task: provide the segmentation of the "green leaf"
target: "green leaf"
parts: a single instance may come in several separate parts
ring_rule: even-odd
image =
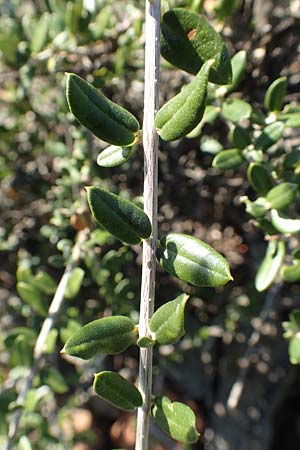
[[[194,80],[181,90],[182,91],[165,104],[157,113],[155,119],[155,123],[158,130],[158,134],[166,141],[172,141],[183,137],[192,131],[200,121],[203,115],[205,109],[206,103],[208,76],[213,61],[209,60],[202,67]]]
[[[37,289],[34,285],[25,283],[21,281],[17,283],[17,291],[20,296],[24,302],[28,304],[33,310],[42,316],[46,316],[48,309],[47,304],[44,300],[41,291]]]
[[[137,345],[142,348],[148,348],[152,347],[156,344],[156,340],[155,340],[148,336],[143,336],[139,338],[137,342]]]
[[[219,0],[215,9],[218,19],[223,20],[233,14],[239,3],[239,1],[237,0]]]
[[[20,437],[18,444],[17,450],[32,450],[32,446],[30,441],[27,436],[24,435]]]
[[[263,128],[262,132],[258,137],[255,142],[254,145],[256,149],[266,150],[281,139],[285,126],[282,122],[277,121],[268,125],[264,128]]]
[[[201,151],[209,153],[214,155],[222,151],[223,147],[221,143],[215,139],[207,136],[204,136],[202,137],[200,147]]]
[[[220,109],[221,108],[211,105],[207,105],[204,112],[203,116],[200,122],[187,136],[188,138],[193,139],[199,136],[203,127],[206,123],[213,124],[218,116]]]
[[[247,64],[247,56],[246,51],[241,51],[237,52],[231,59],[232,73],[232,81],[229,85],[222,86],[216,90],[216,95],[222,97],[228,94],[236,89],[240,83],[245,73]]]
[[[97,187],[87,187],[88,198],[88,202],[94,217],[99,224],[121,241],[132,245],[137,244],[143,239],[147,239],[151,233],[151,224],[149,219],[142,209],[131,202],[116,195]]]
[[[211,82],[219,84],[227,84],[231,82],[232,75],[230,57],[227,49],[221,37],[202,16],[182,8],[176,8],[166,12],[163,17],[161,27],[161,53],[164,58],[173,65],[190,73],[194,74],[198,73],[202,65],[209,60],[214,59],[215,61],[211,72],[209,78]]]
[[[172,402],[166,397],[156,397],[154,401],[154,405],[152,409],[152,415],[157,425],[166,433],[174,439],[181,442],[189,443],[193,443],[197,441],[199,434],[196,429],[196,417],[191,408],[184,404],[179,402]]]
[[[137,408],[141,406],[143,402],[142,397],[138,389],[124,378],[120,375],[114,372],[108,371],[104,371],[94,375],[95,377],[93,387],[96,393],[102,398],[116,407],[122,410],[127,411],[133,411]]]
[[[68,299],[74,298],[79,292],[84,278],[85,273],[83,269],[78,267],[77,267],[72,270],[68,279],[65,291],[65,297]]]
[[[135,325],[132,320],[124,316],[114,316],[110,317],[105,317],[91,322],[87,324],[74,333],[67,341],[61,353],[67,353],[67,354],[85,359],[89,359],[97,354],[115,354],[120,353],[126,349],[136,341],[137,330]]]
[[[230,149],[222,151],[221,152],[217,154],[213,160],[212,165],[214,167],[223,170],[227,170],[236,168],[242,165],[246,160],[241,150],[237,149]]]
[[[31,45],[31,49],[33,53],[38,53],[43,50],[48,41],[48,37],[49,29],[51,22],[51,16],[48,12],[44,12],[40,17],[34,29],[32,36]]]
[[[111,101],[90,84],[75,74],[67,73],[67,77],[66,92],[68,104],[71,111],[79,122],[92,132],[96,136],[112,145],[123,146],[133,145],[137,137],[139,129],[139,124],[136,118],[129,112],[120,106]]]
[[[270,208],[274,209],[278,209],[278,210],[286,208],[288,206],[295,200],[298,189],[298,186],[294,183],[289,182],[285,182],[276,186],[269,191],[266,198],[270,204]]]
[[[154,333],[156,339],[159,344],[171,344],[175,343],[185,334],[184,323],[184,314],[185,306],[189,296],[185,294],[180,294],[177,298],[173,300],[168,302],[159,308],[153,315],[150,321],[150,330]]]
[[[56,290],[57,286],[56,282],[54,280],[50,275],[45,272],[38,272],[36,276],[34,277],[33,282],[34,286],[38,288],[41,291],[48,295],[54,294]]]
[[[282,277],[285,282],[292,283],[296,282],[300,280],[300,261],[298,260],[294,260],[293,263],[293,265],[289,266],[284,266],[281,273]]]
[[[113,146],[109,146],[101,152],[98,156],[97,160],[97,164],[102,167],[116,167],[122,165],[129,160],[135,151],[135,146],[127,147]]]
[[[42,371],[41,375],[43,384],[47,384],[55,393],[62,394],[66,393],[69,389],[68,385],[65,380],[63,375],[54,367],[53,366],[49,366],[45,368]]]
[[[254,217],[258,218],[264,216],[265,216],[265,214],[268,210],[269,209],[269,205],[267,201],[264,197],[259,197],[253,202],[249,200],[247,196],[241,196],[240,201],[246,205],[246,212],[253,216]]]
[[[238,122],[245,119],[249,118],[251,114],[252,110],[252,109],[251,105],[243,100],[234,98],[230,98],[222,103],[221,111],[225,119],[229,120],[233,122]]]
[[[292,234],[299,233],[300,231],[300,220],[298,219],[291,219],[283,213],[279,212],[276,210],[272,209],[270,212],[270,216],[272,224],[280,233]]]
[[[266,254],[259,268],[255,278],[255,286],[258,291],[261,292],[269,288],[272,283],[275,280],[285,255],[285,245],[283,241],[270,240],[267,249]]]
[[[231,129],[230,136],[231,141],[234,147],[243,150],[247,148],[251,143],[251,138],[247,130],[238,125],[236,125]]]
[[[232,279],[227,261],[217,252],[211,247],[202,241],[194,237],[183,234],[175,233],[170,233],[163,238],[157,251],[157,255],[161,266],[169,273],[174,276],[195,286],[204,286],[213,287],[222,286]]]
[[[248,166],[247,175],[248,180],[253,188],[259,195],[264,196],[272,189],[273,183],[271,176],[268,171],[264,164],[257,163],[253,162]]]
[[[281,77],[277,79],[269,86],[265,95],[264,102],[265,107],[270,111],[277,111],[281,110],[283,104],[283,100],[286,93],[287,85],[287,78],[285,77]]]
[[[290,362],[293,364],[299,364],[300,362],[300,335],[297,335],[291,339],[289,345],[289,352]]]
[[[293,128],[297,128],[300,127],[300,112],[296,112],[294,113],[284,113],[279,115],[278,119],[283,122],[284,122],[285,127]]]

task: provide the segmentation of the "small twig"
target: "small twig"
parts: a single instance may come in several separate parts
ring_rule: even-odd
[[[16,403],[19,408],[14,413],[10,422],[8,434],[8,439],[3,450],[11,450],[13,447],[22,413],[22,408],[26,395],[30,389],[34,378],[43,363],[44,358],[43,353],[46,341],[50,331],[54,325],[57,316],[61,308],[64,298],[66,287],[71,273],[74,267],[78,264],[80,256],[80,248],[82,243],[86,238],[87,234],[87,230],[83,230],[78,233],[77,241],[73,248],[72,255],[70,261],[67,265],[63,275],[60,281],[48,311],[48,314],[43,324],[35,345],[33,353],[34,357],[34,363],[25,379],[17,399]]]
[[[231,389],[227,402],[227,406],[228,410],[233,410],[237,408],[239,402],[243,392],[247,375],[250,365],[250,358],[253,352],[261,337],[262,331],[262,325],[269,315],[273,308],[274,299],[275,299],[281,287],[281,283],[277,282],[278,283],[274,283],[265,299],[265,302],[260,314],[259,319],[259,326],[254,329],[248,341],[247,349],[243,357],[244,364],[240,371],[237,379],[234,383]]]
[[[155,114],[158,108],[160,47],[160,0],[146,1],[145,8],[145,71],[144,104],[143,139],[144,155],[144,209],[152,224],[152,236],[143,242],[143,253],[141,299],[139,329],[140,336],[149,335],[149,322],[154,310],[155,284],[156,256],[157,230],[157,204],[158,176],[157,172],[158,158],[158,137],[155,125]],[[141,348],[140,352],[139,375],[139,388],[143,398],[143,404],[138,410],[137,419],[136,450],[148,450],[149,430],[152,383],[152,348]]]

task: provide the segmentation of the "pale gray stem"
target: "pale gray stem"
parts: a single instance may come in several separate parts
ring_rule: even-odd
[[[143,242],[143,260],[139,332],[140,336],[149,335],[149,322],[154,310],[156,255],[157,229],[157,193],[158,137],[155,125],[155,114],[158,108],[160,48],[160,0],[153,0],[153,2],[146,0],[145,11],[145,70],[144,103],[143,139],[144,155],[144,209],[152,224],[152,236]],[[140,352],[139,377],[139,388],[143,398],[143,405],[138,410],[137,419],[136,450],[148,450],[149,428],[152,388],[152,348],[142,348]]]
[[[34,362],[23,383],[16,402],[19,408],[13,414],[9,425],[8,438],[3,450],[11,450],[13,447],[22,413],[22,409],[27,392],[31,389],[32,383],[35,376],[38,372],[43,362],[43,352],[46,341],[50,331],[54,325],[58,313],[62,305],[68,280],[73,269],[78,263],[80,255],[80,246],[86,237],[86,231],[79,232],[77,241],[73,248],[71,260],[67,265],[63,275],[59,283],[52,301],[49,308],[47,316],[43,324],[37,339],[34,349]]]

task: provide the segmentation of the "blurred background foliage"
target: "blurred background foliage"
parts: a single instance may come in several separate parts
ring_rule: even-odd
[[[73,270],[62,308],[47,340],[43,364],[27,394],[14,448],[18,450],[43,449],[107,450],[121,447],[131,450],[134,445],[134,416],[119,412],[105,404],[91,392],[90,385],[95,371],[115,369],[134,382],[137,376],[138,354],[136,347],[121,355],[101,357],[86,363],[61,358],[59,352],[66,340],[81,324],[103,315],[124,314],[138,320],[141,261],[141,247],[123,246],[105,231],[94,226],[87,209],[84,185],[98,184],[142,204],[143,161],[141,147],[123,168],[103,169],[96,165],[97,154],[106,146],[77,123],[68,110],[64,93],[65,72],[75,72],[101,89],[108,97],[133,112],[142,124],[143,84],[143,1],[81,0],[3,0],[0,4],[0,253],[0,446],[4,444],[21,385],[33,362],[33,347],[79,232],[87,227],[88,233],[82,245],[79,266]],[[247,196],[253,202],[256,195],[247,178],[245,165],[224,171],[211,165],[216,153],[232,147],[232,132],[239,125],[250,135],[250,144],[266,123],[265,93],[270,83],[280,76],[287,76],[287,91],[284,101],[284,114],[296,114],[294,125],[275,141],[267,157],[273,167],[282,167],[282,159],[292,155],[278,179],[299,184],[299,114],[300,68],[299,60],[300,16],[299,1],[221,0],[169,0],[162,3],[163,12],[178,5],[203,12],[224,37],[232,55],[241,50],[247,50],[247,65],[242,79],[232,92],[210,90],[209,103],[211,113],[192,136],[172,143],[161,143],[159,157],[159,227],[161,235],[170,230],[192,234],[212,245],[229,259],[235,282],[216,291],[188,286],[158,270],[157,305],[173,298],[183,290],[191,295],[186,317],[186,336],[176,346],[163,346],[156,350],[154,391],[189,403],[197,414],[198,428],[204,436],[197,444],[184,447],[171,442],[154,427],[151,431],[152,450],[169,449],[296,450],[300,443],[299,425],[299,313],[293,309],[299,306],[300,282],[284,283],[279,277],[269,290],[259,293],[254,286],[255,275],[265,253],[264,229],[256,227],[239,198]],[[190,77],[161,60],[161,103],[173,96]],[[247,101],[237,119],[220,108],[225,97]],[[287,240],[289,259],[299,243],[296,235]],[[293,203],[293,218],[299,216],[298,196]]]

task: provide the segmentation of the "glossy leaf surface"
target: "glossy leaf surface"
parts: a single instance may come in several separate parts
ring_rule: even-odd
[[[79,122],[92,132],[97,137],[113,145],[122,146],[132,145],[135,141],[139,128],[139,124],[136,118],[128,111],[108,99],[89,83],[78,76],[68,72],[67,77],[66,92],[68,104],[71,111]]]
[[[245,73],[247,64],[247,56],[246,51],[241,51],[237,52],[231,59],[232,73],[232,82],[229,84],[218,89],[217,92],[220,91],[223,95],[228,94],[236,89],[240,83]]]
[[[264,196],[269,192],[273,185],[272,179],[265,165],[258,163],[252,162],[248,167],[247,174],[248,180],[253,188],[259,195]]]
[[[280,210],[285,208],[295,200],[296,194],[298,190],[298,186],[294,183],[289,182],[285,182],[276,186],[269,191],[266,198],[270,204],[270,208],[276,209]]]
[[[281,273],[283,280],[286,282],[292,283],[296,282],[300,280],[300,261],[298,260],[294,260],[293,265],[289,266],[284,266]]]
[[[282,213],[272,209],[270,212],[270,215],[271,221],[274,227],[281,233],[292,234],[299,233],[300,231],[300,220],[298,219],[290,219],[289,217]]]
[[[285,127],[283,123],[281,122],[275,122],[268,125],[262,130],[262,132],[256,140],[254,144],[256,149],[266,150],[274,144],[278,142],[281,137],[283,136],[283,132]]]
[[[258,291],[261,292],[265,290],[270,287],[270,286],[276,278],[285,255],[285,246],[284,242],[280,241],[271,240],[268,244],[266,254],[259,268],[255,278],[255,286]]]
[[[157,251],[157,255],[161,266],[172,275],[193,285],[200,286],[207,286],[211,287],[222,286],[232,279],[228,263],[222,256],[206,243],[194,237],[184,234],[170,233],[163,238]]]
[[[151,233],[151,225],[148,217],[143,210],[131,202],[116,195],[97,187],[87,187],[88,198],[88,202],[93,215],[97,222],[114,236],[123,242],[134,245],[139,243],[141,239],[145,239],[149,237]]]
[[[202,67],[194,80],[182,89],[180,93],[166,103],[157,113],[155,119],[155,124],[158,130],[158,134],[166,141],[172,141],[183,137],[193,130],[201,120],[205,110],[207,93],[208,74],[212,65],[213,61],[209,60]]]
[[[237,149],[229,149],[227,150],[221,151],[221,152],[217,154],[213,160],[212,165],[214,167],[223,170],[233,169],[238,167],[242,165],[245,161],[246,160],[241,150]]]
[[[268,204],[265,198],[263,197],[259,197],[253,202],[248,199],[249,198],[245,196],[240,198],[240,201],[246,205],[246,212],[253,216],[257,218],[265,216],[265,215],[268,210]]]
[[[113,316],[109,317],[105,317],[91,322],[82,327],[71,336],[67,341],[61,353],[67,353],[67,354],[85,359],[89,359],[97,354],[116,354],[123,351],[136,341],[137,330],[132,320],[124,316]]]
[[[160,307],[153,315],[150,321],[150,329],[155,335],[156,340],[160,344],[171,344],[176,342],[183,336],[185,332],[184,325],[184,314],[185,306],[189,296],[185,294],[180,294],[177,298],[173,300],[168,302]]]
[[[142,397],[138,389],[132,384],[127,381],[127,380],[117,373],[109,371],[104,371],[94,375],[95,377],[93,387],[97,395],[113,405],[118,408],[125,411],[132,411],[141,406],[143,402]]]
[[[232,78],[232,74],[230,57],[226,46],[221,37],[202,16],[182,8],[176,8],[166,12],[163,17],[161,27],[161,53],[164,58],[173,65],[190,73],[194,74],[198,73],[202,65],[210,59],[214,59],[215,63],[209,76],[210,81],[217,84],[229,84]]]
[[[246,149],[251,143],[251,139],[249,134],[247,130],[238,125],[237,125],[232,128],[230,135],[230,138],[232,143],[234,147],[242,150]]]
[[[196,417],[191,408],[184,404],[179,402],[172,402],[166,397],[156,397],[154,401],[154,405],[152,409],[152,415],[157,425],[166,433],[174,439],[181,442],[189,443],[193,443],[197,441],[199,434],[196,429]]]
[[[280,111],[282,107],[283,103],[283,100],[286,93],[287,85],[287,78],[285,77],[281,77],[277,79],[269,86],[265,95],[264,104],[266,108],[270,111]]]
[[[133,154],[135,150],[134,146],[128,147],[113,146],[109,146],[101,152],[98,156],[97,160],[97,164],[102,167],[116,167],[122,165],[128,161]]]

